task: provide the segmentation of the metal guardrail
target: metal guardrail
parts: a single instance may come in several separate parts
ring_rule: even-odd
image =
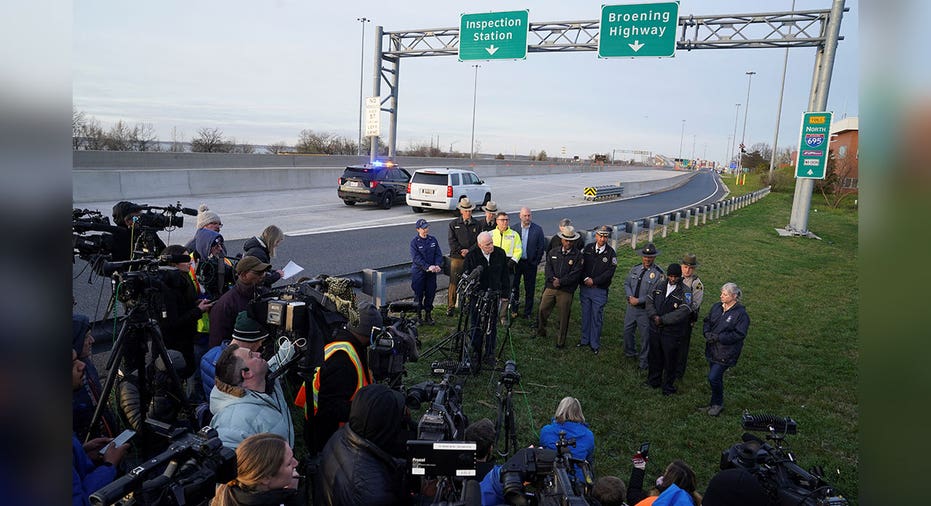
[[[767,187],[752,193],[727,199],[710,204],[694,206],[614,225],[610,243],[615,250],[629,240],[631,250],[636,250],[641,235],[646,233],[646,242],[652,242],[656,233],[665,238],[672,227],[673,233],[678,233],[681,228],[687,229],[700,224],[706,224],[709,219],[714,220],[757,201],[769,193],[771,188]],[[395,300],[388,291],[392,287],[399,289],[402,280],[409,285],[411,262],[406,262],[376,269],[367,269],[338,276],[349,278],[361,283],[363,293],[372,297],[372,302],[380,308]],[[594,230],[581,231],[586,244],[594,240]]]
[[[609,198],[613,198],[622,196],[624,191],[624,186],[620,185],[602,185],[604,186],[586,187],[583,191],[583,195],[586,200],[599,200]]]

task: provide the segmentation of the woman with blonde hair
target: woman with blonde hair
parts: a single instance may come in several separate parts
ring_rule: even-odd
[[[587,461],[589,464],[593,464],[594,450],[594,436],[585,420],[579,400],[570,396],[566,396],[559,403],[551,423],[541,428],[540,435],[540,446],[556,450],[560,431],[565,431],[567,440],[575,440],[575,445],[569,447],[571,456],[576,459]],[[581,480],[585,479],[582,469],[576,468],[576,477]]]
[[[260,433],[248,437],[236,448],[237,466],[237,477],[228,483],[219,485],[210,506],[276,506],[280,505],[291,506],[302,504],[301,497],[298,492],[299,478],[296,468],[298,463],[288,442],[278,435],[270,433]]]
[[[246,241],[243,246],[244,252],[243,256],[254,256],[264,263],[271,263],[271,258],[275,256],[277,248],[284,239],[285,236],[281,229],[275,225],[269,225],[263,231],[261,235],[253,237]],[[263,282],[266,286],[270,286],[283,277],[283,270],[280,269],[267,272]]]

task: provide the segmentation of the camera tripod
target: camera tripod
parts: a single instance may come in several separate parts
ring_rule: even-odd
[[[453,367],[457,372],[472,371],[476,364],[472,363],[471,331],[470,322],[472,310],[475,299],[474,293],[478,283],[478,279],[474,278],[468,282],[459,284],[457,288],[457,298],[460,308],[457,325],[457,330],[421,352],[421,358],[427,358],[440,352],[446,362],[456,363]]]
[[[513,389],[513,384],[509,383],[499,382],[496,397],[499,399],[495,429],[494,445],[499,456],[504,457],[508,457],[512,451],[516,450],[517,446],[516,424],[512,401]],[[502,434],[502,429],[504,440],[503,445],[499,445],[498,442]]]
[[[158,324],[150,314],[152,301],[137,301],[130,309],[124,320],[115,340],[106,367],[108,373],[101,392],[100,402],[96,407],[91,420],[91,427],[98,422],[111,399],[111,395],[121,366],[127,371],[137,370],[140,418],[134,429],[145,434],[147,413],[153,395],[149,385],[155,381],[156,358],[160,358],[170,381],[168,392],[172,400],[180,406],[190,421],[195,419],[194,412],[187,400],[181,380],[173,367]],[[145,296],[150,299],[156,295],[150,292]],[[146,361],[146,353],[150,354],[150,360]],[[129,418],[123,410],[124,418]],[[147,291],[158,289],[148,288]]]

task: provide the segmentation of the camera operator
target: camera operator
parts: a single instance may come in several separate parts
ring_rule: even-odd
[[[746,470],[741,468],[733,468],[720,471],[710,480],[702,501],[702,506],[729,506],[764,505],[769,503],[769,499],[761,483],[756,477]]]
[[[136,218],[141,215],[144,208],[137,204],[126,201],[120,201],[112,207],[112,214],[116,228],[113,232],[113,246],[111,260],[115,262],[129,260],[133,257],[135,242],[138,237],[143,231],[141,226],[137,226]],[[152,232],[153,248],[153,253],[164,249],[165,245],[156,234]]]
[[[464,441],[474,441],[476,445],[475,462],[476,460],[476,471],[475,480],[480,481],[495,467],[494,462],[494,449],[495,429],[494,424],[489,418],[483,418],[468,426],[464,432]]]
[[[213,347],[218,345],[226,338],[231,335],[234,323],[239,312],[247,309],[249,304],[257,296],[258,286],[264,280],[266,272],[271,268],[270,264],[262,262],[255,257],[245,256],[236,265],[237,280],[235,285],[216,301],[210,311],[209,347]]]
[[[354,324],[350,322],[346,328],[336,331],[335,340],[324,346],[324,363],[315,373],[312,386],[313,392],[313,406],[305,406],[306,427],[305,438],[311,453],[316,454],[320,452],[334,433],[349,420],[353,399],[362,388],[372,383],[372,377],[368,366],[366,349],[369,345],[373,329],[383,327],[383,318],[381,313],[373,304],[366,302],[359,305],[359,321]]]
[[[236,478],[228,483],[219,485],[214,498],[211,502],[211,506],[222,506],[273,505],[296,506],[304,503],[298,492],[299,480],[297,469],[298,462],[295,458],[291,446],[280,435],[268,433],[251,435],[243,441],[236,450],[237,472]]]
[[[170,245],[162,251],[163,258],[167,258],[168,265],[160,268],[160,278],[167,290],[162,294],[167,317],[159,321],[166,347],[181,352],[186,366],[178,373],[182,380],[189,378],[197,368],[194,346],[198,338],[197,323],[205,312],[209,311],[213,304],[208,301],[198,298],[198,293],[190,277],[190,253],[182,245]]]
[[[128,443],[115,448],[111,443],[112,438],[94,438],[83,445],[73,433],[72,441],[73,476],[72,481],[72,506],[89,505],[89,497],[95,491],[113,481],[116,476],[116,467],[122,460],[129,448]],[[72,349],[72,390],[76,391],[82,387],[85,374],[85,363],[78,358],[78,354]],[[98,451],[108,445],[102,457]]]
[[[266,376],[292,357],[295,351],[290,341],[284,340],[278,351],[269,363],[259,353],[231,344],[220,354],[216,367],[215,385],[210,395],[210,410],[214,415],[210,425],[216,429],[223,444],[228,448],[235,448],[248,436],[264,432],[272,432],[285,438],[293,447],[294,433],[289,404],[284,395],[281,384],[276,378],[269,382]]]
[[[594,435],[586,422],[579,400],[569,395],[560,400],[551,423],[541,428],[540,433],[540,447],[556,450],[560,432],[565,431],[567,440],[575,440],[575,445],[569,448],[573,458],[586,461],[592,464],[594,455]],[[579,468],[575,468],[575,477],[584,483],[585,478],[584,471]]]
[[[407,504],[410,498],[406,478],[408,467],[405,455],[405,443],[408,437],[405,425],[409,423],[409,415],[403,394],[382,384],[373,384],[360,389],[353,400],[347,424],[343,425],[328,441],[322,452],[322,463],[313,488],[320,491],[323,504],[372,506]]]
[[[473,353],[478,356],[483,354],[482,360],[491,365],[495,362],[494,356],[495,352],[497,333],[498,308],[507,301],[510,293],[511,277],[509,269],[509,258],[503,249],[494,245],[491,233],[486,231],[479,234],[477,240],[478,247],[469,251],[465,258],[464,267],[464,276],[468,276],[475,268],[482,267],[476,292],[482,292],[487,290],[498,293],[498,303],[492,305],[493,314],[487,316],[491,319],[491,329],[489,334],[486,338],[483,329],[479,328],[479,305],[475,303],[474,297],[470,316],[473,328],[471,338]],[[482,346],[484,340],[484,353]]]
[[[210,211],[206,204],[201,204],[198,209],[195,236],[184,246],[190,251],[195,252],[195,258],[198,262],[207,258],[210,256],[210,248],[214,243],[217,236],[221,237],[221,245],[223,244],[222,237],[219,233],[223,223],[217,213]],[[221,257],[226,255],[225,247],[223,249]]]

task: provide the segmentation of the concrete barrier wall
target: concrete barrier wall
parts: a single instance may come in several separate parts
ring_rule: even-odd
[[[73,158],[73,202],[159,198],[180,198],[208,193],[234,193],[252,191],[270,191],[306,188],[322,188],[334,186],[345,166],[367,162],[367,157],[312,155],[255,155],[212,153],[117,152],[102,151],[75,151]],[[628,166],[604,166],[588,164],[511,160],[399,157],[397,163],[412,170],[423,167],[473,167],[481,178],[534,174],[591,173],[620,170]],[[674,178],[625,184],[625,196],[633,196],[672,188],[682,184],[696,173],[688,173]]]

